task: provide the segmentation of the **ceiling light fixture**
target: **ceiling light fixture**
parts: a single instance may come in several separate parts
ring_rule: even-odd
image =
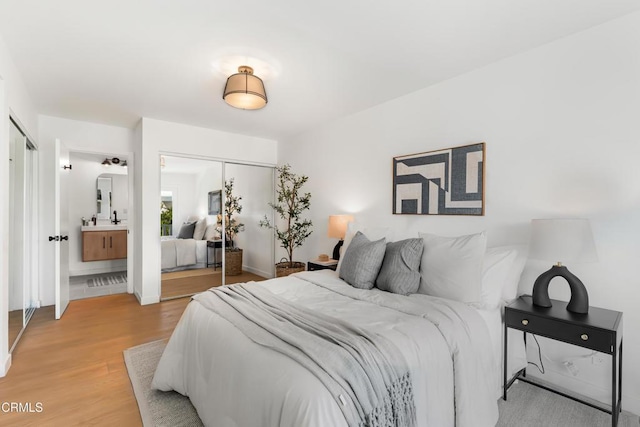
[[[237,73],[232,75],[228,78],[224,89],[223,98],[228,104],[236,108],[249,110],[253,110],[263,108],[268,102],[263,82],[259,77],[253,75],[253,69],[248,66],[240,66]]]

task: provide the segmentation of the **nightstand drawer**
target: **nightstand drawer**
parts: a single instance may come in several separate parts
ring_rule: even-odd
[[[524,331],[569,343],[601,352],[611,354],[615,345],[614,336],[611,332],[589,327],[589,326],[578,325],[541,317],[527,313],[523,313],[513,310],[505,310],[505,322],[508,327]]]

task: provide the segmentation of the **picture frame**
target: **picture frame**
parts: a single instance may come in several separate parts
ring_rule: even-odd
[[[393,199],[392,214],[433,215],[473,215],[482,216],[485,212],[484,194],[485,188],[485,142],[475,144],[395,157],[393,159]]]
[[[217,190],[208,192],[208,215],[217,215],[222,213],[222,203],[221,190]]]

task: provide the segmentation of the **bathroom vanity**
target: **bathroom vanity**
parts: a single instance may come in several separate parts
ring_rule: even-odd
[[[127,225],[98,225],[96,226],[83,226],[81,230],[82,232],[82,262],[109,260],[123,259],[127,258]]]

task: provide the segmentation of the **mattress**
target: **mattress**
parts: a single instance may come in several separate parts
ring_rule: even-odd
[[[488,324],[477,310],[461,303],[422,295],[403,296],[377,290],[364,290],[352,288],[333,273],[323,270],[255,283],[288,300],[331,316],[341,318],[390,340],[401,350],[409,366],[413,385],[418,426],[494,426],[499,418],[495,393],[498,388],[499,368]],[[198,299],[207,298],[207,291],[190,302],[175,330],[158,365],[152,386],[160,390],[174,390],[189,397],[205,425],[220,426],[347,426],[336,400],[316,377],[296,362],[273,350],[253,342],[222,317],[207,309]]]

